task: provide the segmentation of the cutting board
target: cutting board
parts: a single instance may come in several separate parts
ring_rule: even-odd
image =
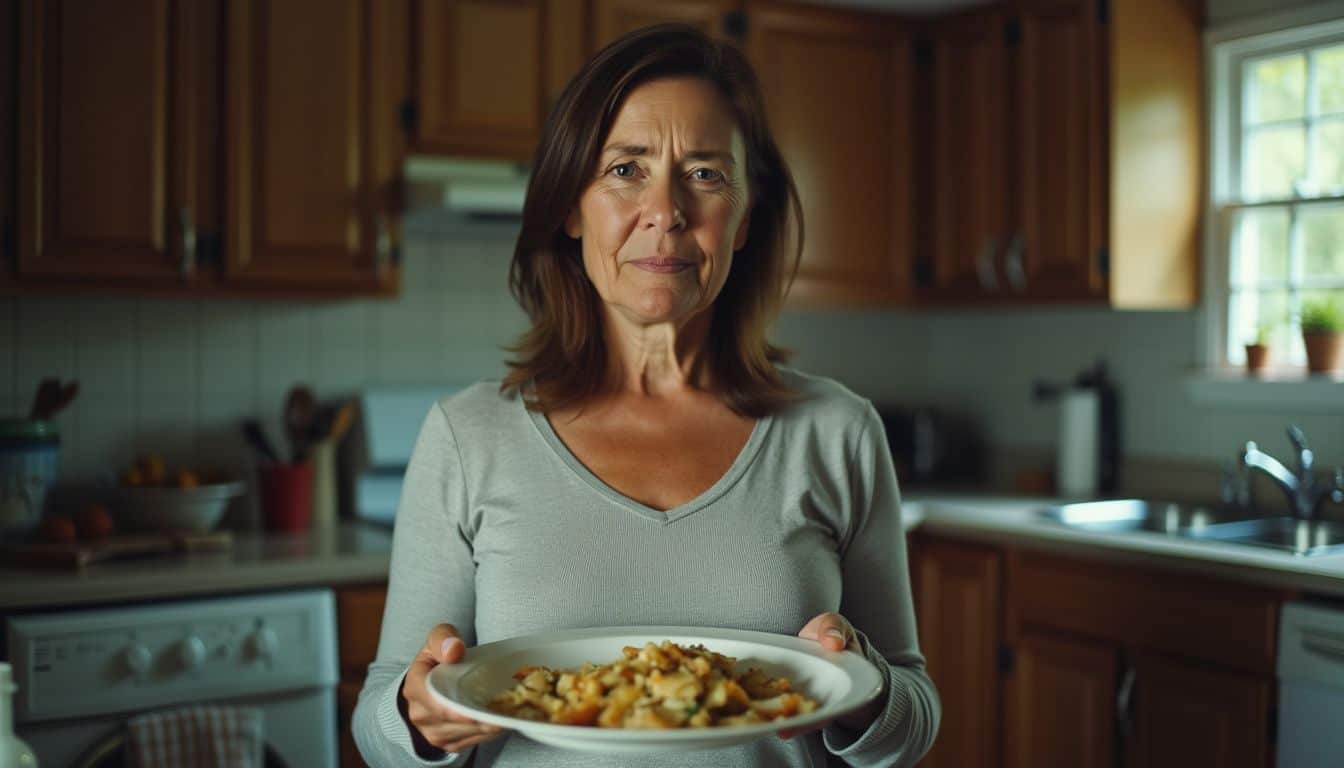
[[[118,558],[187,553],[221,551],[231,548],[234,539],[228,530],[206,533],[171,532],[136,534],[119,534],[96,540],[54,543],[39,542],[11,545],[0,545],[0,558],[7,563],[74,568]]]

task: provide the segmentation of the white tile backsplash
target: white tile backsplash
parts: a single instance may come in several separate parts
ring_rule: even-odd
[[[107,398],[130,398],[137,388],[139,371],[137,363],[138,343],[126,343],[127,339],[137,340],[137,305],[131,299],[82,299],[77,308],[76,344],[78,352],[78,373],[81,397],[96,396]]]
[[[13,403],[17,397],[16,387],[18,347],[16,337],[18,302],[11,299],[0,302],[0,407],[5,408],[0,413],[6,415],[15,412]]]
[[[15,336],[17,344],[15,388],[14,398],[21,403],[31,404],[39,383],[44,377],[58,377],[64,381],[76,378],[78,371],[75,325],[75,310],[77,303],[43,297],[39,298],[23,298],[18,301]]]
[[[255,400],[257,385],[257,330],[252,302],[202,302],[200,309],[199,356],[199,387],[203,395],[212,396],[217,395],[237,399],[241,394],[249,405]]]
[[[139,393],[171,395],[182,392],[195,392],[199,383],[199,302],[195,300],[138,301],[137,308]]]

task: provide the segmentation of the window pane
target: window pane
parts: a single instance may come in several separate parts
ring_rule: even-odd
[[[1246,63],[1245,75],[1246,123],[1253,124],[1276,120],[1300,118],[1305,116],[1305,90],[1306,76],[1305,57],[1299,53]]]
[[[1290,219],[1288,209],[1243,210],[1238,217],[1236,247],[1233,254],[1231,277],[1233,285],[1249,287],[1260,281],[1288,280],[1289,236]]]
[[[1319,205],[1303,206],[1299,215],[1303,239],[1304,273],[1307,278],[1326,277],[1344,277],[1344,206],[1323,207]]]
[[[1292,196],[1298,181],[1303,178],[1305,169],[1305,128],[1288,126],[1249,131],[1246,138],[1246,163],[1243,169],[1243,194],[1249,199],[1287,198]]]
[[[1317,50],[1314,54],[1316,67],[1315,98],[1316,110],[1318,114],[1337,113],[1344,113],[1344,45]]]
[[[1315,194],[1323,195],[1336,193],[1344,187],[1344,118],[1318,122],[1316,126],[1313,165],[1310,170]]]
[[[1229,319],[1229,340],[1228,359],[1233,365],[1245,362],[1244,345],[1257,340],[1259,331],[1263,328],[1263,340],[1271,349],[1271,365],[1291,364],[1301,358],[1300,337],[1291,321],[1289,292],[1282,290],[1262,291],[1246,290],[1232,292],[1231,297]]]

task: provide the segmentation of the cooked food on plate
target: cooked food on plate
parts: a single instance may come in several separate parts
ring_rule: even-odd
[[[587,663],[579,670],[555,670],[542,666],[523,666],[513,675],[518,683],[489,702],[492,710],[503,715],[557,724],[636,729],[693,728],[759,724],[816,710],[818,703],[795,691],[787,678],[775,678],[754,667],[739,675],[735,670],[736,660],[698,645],[685,647],[666,640],[659,646],[648,642],[643,648],[623,647],[623,658],[611,664],[596,665]]]

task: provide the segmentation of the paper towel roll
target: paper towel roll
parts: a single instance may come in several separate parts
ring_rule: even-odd
[[[1080,388],[1063,391],[1059,399],[1059,432],[1057,462],[1057,488],[1060,495],[1078,497],[1096,497],[1098,490],[1099,460],[1099,396],[1094,389]]]

